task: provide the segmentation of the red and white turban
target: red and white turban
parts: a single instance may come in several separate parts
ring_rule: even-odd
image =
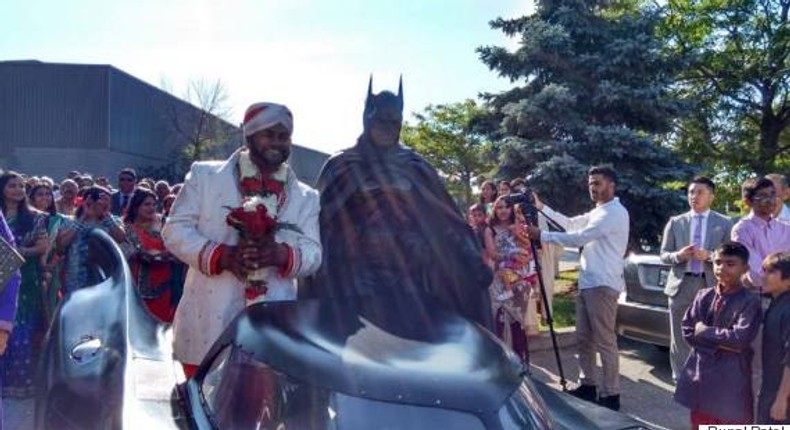
[[[279,123],[288,129],[289,133],[293,131],[293,118],[290,110],[286,106],[274,103],[264,102],[252,104],[247,110],[245,114],[243,124],[242,124],[244,136],[247,137],[257,132],[274,126]]]

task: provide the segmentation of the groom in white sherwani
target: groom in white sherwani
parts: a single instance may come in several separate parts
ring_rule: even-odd
[[[320,209],[318,192],[300,181],[286,162],[290,154],[293,117],[288,107],[273,103],[255,103],[246,110],[243,124],[244,146],[235,152],[226,161],[207,161],[194,163],[175,202],[162,232],[167,249],[189,266],[183,294],[174,319],[174,357],[183,364],[187,376],[191,376],[211,346],[234,317],[250,302],[294,300],[296,296],[296,278],[313,274],[321,264],[322,253],[319,234],[318,218]],[[226,218],[231,209],[260,203],[278,223],[292,227],[278,229],[268,240],[252,242],[240,238],[240,233],[226,223]],[[253,284],[265,286],[252,288],[247,280],[262,272],[263,281]]]

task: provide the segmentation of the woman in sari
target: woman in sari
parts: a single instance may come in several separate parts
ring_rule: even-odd
[[[110,213],[111,204],[110,193],[107,189],[97,186],[92,186],[81,191],[81,201],[75,215],[75,220],[63,228],[63,232],[57,237],[57,249],[66,256],[65,265],[65,275],[62,283],[61,294],[64,295],[88,285],[88,268],[87,261],[90,232],[95,228],[99,228],[105,231],[119,244],[125,242],[126,238],[122,225]]]
[[[58,302],[58,294],[61,284],[60,279],[63,257],[57,252],[56,241],[58,235],[69,222],[69,218],[57,212],[52,189],[47,183],[39,183],[30,189],[29,198],[32,206],[45,214],[45,222],[50,251],[42,256],[40,260],[41,270],[40,284],[48,323],[50,321]]]
[[[2,374],[4,397],[27,398],[35,395],[37,366],[42,349],[43,339],[47,329],[47,324],[40,284],[41,267],[40,258],[49,251],[49,242],[46,232],[45,215],[29,206],[23,177],[15,172],[6,172],[0,176],[0,207],[13,234],[18,251],[27,259],[20,269],[21,279],[18,296],[17,309],[13,324],[14,328],[9,337],[6,352],[2,359],[0,370]]]
[[[137,290],[144,302],[148,311],[159,320],[170,323],[173,319],[181,289],[179,271],[174,271],[174,265],[178,263],[171,253],[167,251],[160,233],[161,222],[157,209],[157,197],[151,190],[139,188],[134,191],[124,220],[126,225],[128,242],[131,246],[128,256],[130,266]]]
[[[0,280],[5,285],[0,285],[0,358],[6,353],[10,334],[13,330],[14,323],[16,312],[18,291],[20,283],[20,276],[18,271],[17,271],[4,281]],[[0,237],[13,247],[15,246],[14,237],[4,218],[2,210],[0,213]],[[0,430],[4,428],[3,421],[3,413],[2,402],[0,402]],[[0,389],[2,389],[3,383],[3,375],[0,373]]]
[[[498,337],[508,344],[525,364],[529,363],[528,345],[526,332],[527,324],[525,317],[532,287],[530,274],[532,266],[532,257],[529,244],[524,242],[521,225],[517,222],[513,206],[508,204],[503,195],[495,201],[492,215],[489,220],[489,226],[485,231],[486,250],[495,274],[490,290],[495,322],[495,330]]]

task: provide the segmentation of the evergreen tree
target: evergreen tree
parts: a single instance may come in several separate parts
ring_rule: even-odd
[[[672,123],[683,107],[668,91],[678,64],[663,56],[656,30],[661,18],[660,11],[629,3],[614,4],[591,0],[539,0],[536,14],[515,19],[498,19],[491,22],[492,27],[520,40],[518,49],[512,52],[502,47],[479,47],[480,58],[488,67],[517,84],[512,90],[486,97],[499,119],[501,142],[499,172],[505,178],[531,175],[531,184],[552,207],[569,214],[581,213],[591,207],[586,187],[586,171],[592,165],[611,164],[619,174],[618,194],[631,215],[631,246],[656,245],[668,217],[686,209],[681,193],[666,188],[667,182],[687,180],[691,174],[690,168],[667,148],[657,143],[658,137],[671,131]]]

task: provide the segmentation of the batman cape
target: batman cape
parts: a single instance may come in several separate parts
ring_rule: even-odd
[[[493,328],[488,288],[492,279],[491,270],[484,264],[479,243],[447,192],[435,170],[418,154],[398,143],[385,148],[374,144],[366,131],[359,139],[356,145],[330,158],[323,167],[317,184],[321,197],[320,227],[323,250],[323,263],[317,273],[300,285],[299,298],[323,297],[380,296],[394,305],[413,303],[414,297],[426,296],[487,328]]]

